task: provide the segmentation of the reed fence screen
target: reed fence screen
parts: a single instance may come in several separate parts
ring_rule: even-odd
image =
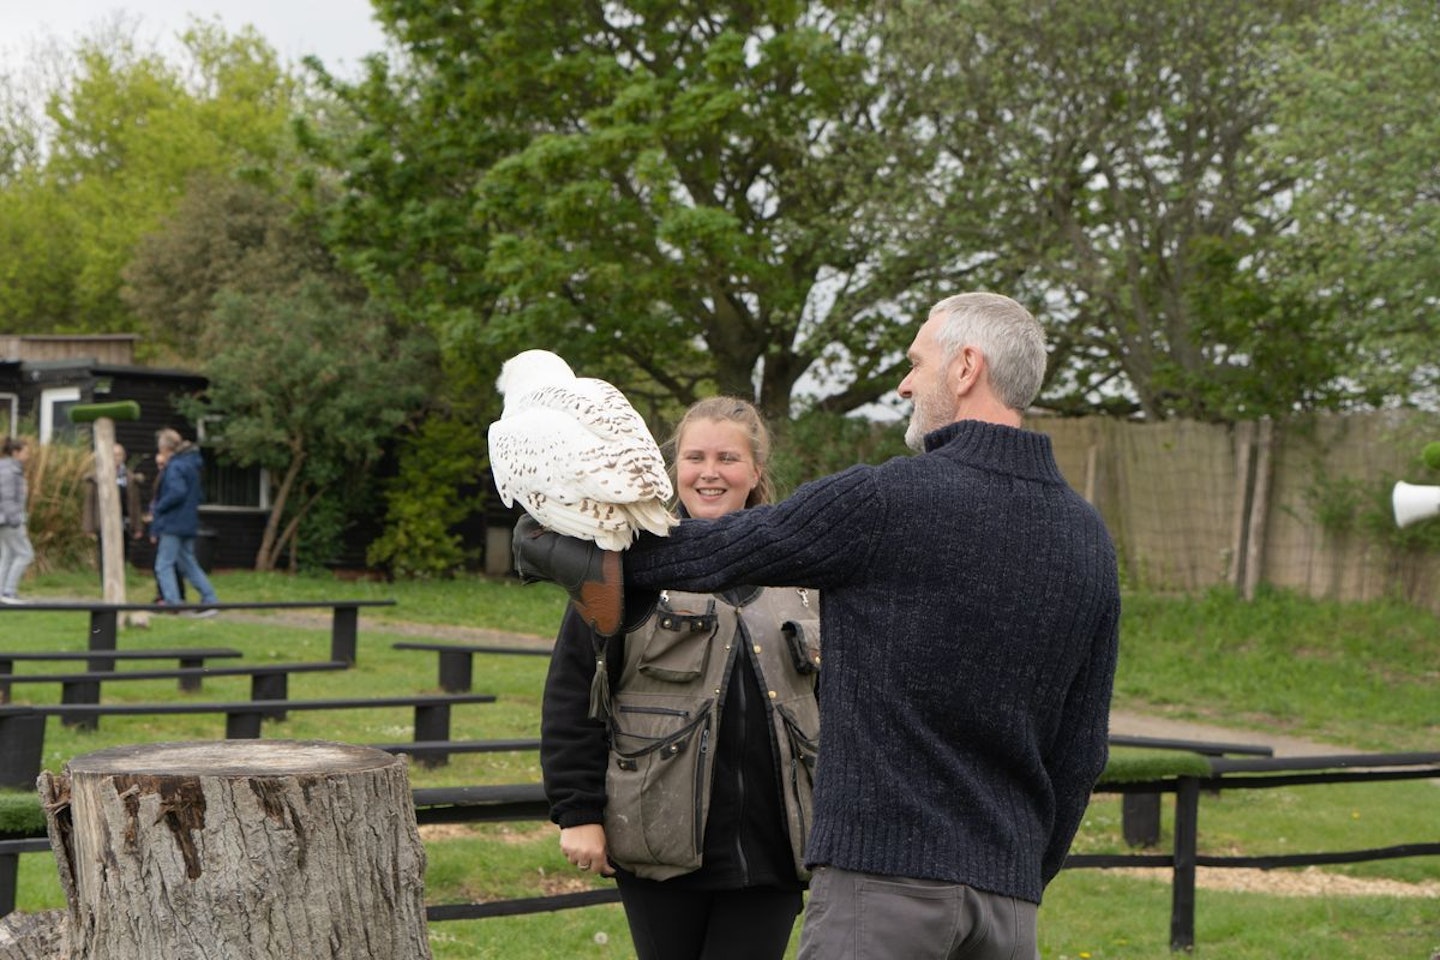
[[[1353,415],[1322,415],[1221,425],[1184,421],[1142,423],[1103,418],[1029,417],[1026,426],[1050,434],[1060,466],[1070,483],[1100,510],[1118,547],[1123,575],[1132,587],[1157,591],[1194,592],[1228,584],[1250,596],[1262,583],[1316,597],[1349,601],[1395,596],[1440,612],[1440,537],[1395,525],[1389,502],[1395,481],[1440,486],[1440,473],[1424,467],[1419,455],[1426,442],[1440,440],[1440,416],[1401,410]],[[1440,525],[1440,517],[1418,525]]]

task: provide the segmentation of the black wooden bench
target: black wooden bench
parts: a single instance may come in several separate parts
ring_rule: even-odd
[[[536,783],[441,788],[419,788],[412,791],[417,823],[422,825],[533,820],[549,820],[549,806],[542,784]],[[611,885],[600,889],[496,901],[426,905],[427,921],[469,920],[549,912],[620,902],[618,887]]]
[[[348,670],[351,665],[343,661],[308,661],[285,663],[272,662],[220,667],[183,667],[176,669],[151,669],[70,673],[12,675],[9,679],[11,683],[60,683],[62,687],[61,704],[94,704],[100,702],[96,689],[102,683],[126,680],[178,679],[183,690],[200,690],[200,680],[206,677],[250,676],[251,682],[250,696],[252,700],[286,700],[289,690],[288,678],[291,674]],[[92,714],[61,714],[62,723],[82,729],[98,729],[98,715]],[[267,715],[267,719],[284,720],[286,713],[282,710]]]
[[[1152,792],[1176,794],[1176,818],[1173,854],[1071,854],[1063,865],[1065,869],[1147,866],[1172,868],[1171,947],[1175,950],[1189,950],[1194,944],[1195,872],[1198,866],[1269,868],[1359,862],[1417,856],[1440,856],[1440,843],[1426,842],[1377,849],[1250,857],[1207,856],[1198,854],[1198,799],[1202,791],[1265,788],[1318,783],[1367,782],[1440,777],[1440,753],[1418,753],[1236,758],[1203,755],[1199,765],[1210,772],[1140,781],[1102,779],[1096,793]],[[549,819],[548,805],[541,783],[413,789],[412,795],[417,823],[424,825]],[[456,920],[551,911],[619,900],[615,887],[579,893],[491,902],[427,905],[429,921]],[[37,836],[0,840],[0,915],[14,910],[16,860],[21,853],[49,851],[49,841]]]
[[[1172,951],[1188,952],[1194,948],[1197,868],[1201,866],[1263,869],[1363,862],[1407,857],[1440,855],[1440,842],[1422,842],[1382,848],[1278,855],[1236,856],[1201,855],[1198,851],[1199,798],[1202,792],[1218,794],[1221,790],[1264,789],[1309,784],[1371,782],[1440,778],[1440,752],[1277,757],[1203,756],[1204,771],[1140,780],[1114,779],[1110,768],[1095,789],[1095,793],[1175,795],[1172,853],[1098,854],[1070,854],[1063,868],[1164,867],[1172,870],[1172,903],[1169,938]]]
[[[206,660],[240,657],[243,652],[229,647],[181,648],[172,649],[80,651],[0,651],[0,703],[9,702],[12,682],[33,682],[33,675],[14,675],[14,665],[18,662],[52,662],[87,661],[86,670],[93,673],[112,671],[117,660],[176,660],[182,670],[204,668]],[[181,673],[179,677],[181,691],[195,691],[201,688],[200,677]],[[93,702],[98,700],[98,691],[86,702]]]
[[[447,692],[464,692],[470,690],[473,682],[473,656],[479,654],[524,655],[548,657],[553,653],[550,648],[532,648],[508,646],[459,644],[435,641],[405,641],[392,644],[394,649],[428,651],[438,653],[438,681],[440,689]]]
[[[495,695],[470,693],[416,695],[387,697],[296,700],[258,700],[227,702],[123,703],[24,706],[12,704],[0,707],[0,787],[33,788],[42,765],[46,719],[51,716],[72,716],[83,721],[90,717],[130,715],[151,716],[195,714],[224,714],[226,722],[225,739],[260,739],[263,720],[279,712],[322,710],[409,707],[414,709],[413,737],[417,742],[449,740],[451,706],[495,702]]]
[[[219,611],[321,609],[331,609],[331,659],[354,663],[357,655],[358,617],[360,608],[394,606],[394,599],[379,600],[276,601],[268,602],[219,602],[212,604],[169,605],[71,601],[28,601],[22,605],[0,605],[0,614],[32,612],[83,612],[88,614],[90,622],[88,645],[90,650],[116,650],[117,629],[120,615],[127,612],[147,612],[159,615],[214,610]]]
[[[418,825],[480,822],[498,822],[535,819],[548,820],[550,808],[541,783],[428,788],[417,788],[412,791]]]
[[[1263,745],[1125,735],[1111,735],[1108,742],[1111,747],[1129,747],[1153,750],[1186,752],[1208,757],[1220,757],[1229,755],[1266,757],[1273,756],[1273,748]],[[1160,836],[1161,816],[1161,793],[1126,793],[1122,796],[1122,834],[1127,844],[1133,847],[1151,846],[1158,842]]]
[[[424,766],[436,766],[444,764],[452,753],[490,753],[539,751],[540,741],[536,739],[439,740],[433,741],[416,741],[405,743],[379,743],[366,745],[391,753],[411,755]]]

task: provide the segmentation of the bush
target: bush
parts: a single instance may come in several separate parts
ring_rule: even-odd
[[[877,423],[861,418],[809,411],[794,420],[771,422],[773,436],[772,471],[779,498],[786,496],[802,483],[843,470],[858,463],[878,464],[893,457],[909,454],[904,442],[906,420],[895,423]]]
[[[93,451],[76,443],[33,444],[27,467],[27,482],[29,490],[28,530],[36,555],[32,572],[46,573],[58,570],[97,570],[97,549],[95,537],[83,529],[84,506],[93,486],[94,468]]]
[[[426,420],[417,435],[407,440],[401,451],[398,476],[387,483],[385,533],[368,547],[367,562],[388,567],[393,576],[404,578],[449,577],[462,570],[470,560],[454,527],[482,505],[479,482],[486,465],[481,455],[474,426],[460,420],[435,416]]]

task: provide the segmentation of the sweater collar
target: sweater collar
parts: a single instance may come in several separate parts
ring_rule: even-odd
[[[936,453],[981,469],[1011,474],[1023,478],[1058,483],[1066,482],[1054,459],[1050,437],[1042,433],[976,420],[963,420],[943,426],[925,436],[925,453]]]

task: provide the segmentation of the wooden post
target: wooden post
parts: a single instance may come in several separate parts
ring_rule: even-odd
[[[1261,577],[1265,547],[1265,535],[1270,513],[1270,494],[1274,440],[1274,422],[1268,417],[1261,420],[1258,427],[1257,456],[1254,472],[1254,491],[1248,523],[1243,591],[1243,598],[1247,601],[1254,600]]]
[[[68,906],[69,960],[267,960],[291,958],[430,960],[423,892],[425,860],[403,759],[369,747],[318,741],[259,740],[148,744],[111,748],[72,759],[61,776],[42,773],[39,784]]]
[[[1235,459],[1235,487],[1229,575],[1229,582],[1238,594],[1243,591],[1247,552],[1247,524],[1251,490],[1250,482],[1254,453],[1255,425],[1253,421],[1242,421],[1236,425],[1234,435]]]
[[[1084,480],[1084,499],[1093,506],[1095,505],[1097,474],[1098,470],[1098,444],[1092,443],[1087,449]]]
[[[125,603],[124,536],[120,498],[116,480],[117,470],[114,453],[115,439],[115,419],[137,420],[141,412],[137,403],[127,402],[82,405],[71,408],[69,415],[72,422],[92,422],[96,500],[99,518],[99,535],[101,550],[102,596],[107,603]],[[127,612],[125,623],[136,626],[148,626],[148,616],[142,611]]]

